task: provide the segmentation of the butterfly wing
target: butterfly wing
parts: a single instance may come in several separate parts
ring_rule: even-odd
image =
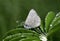
[[[39,26],[41,21],[40,17],[39,17],[34,9],[31,9],[29,13],[25,22],[26,26],[23,27],[27,28],[31,28],[38,27]]]

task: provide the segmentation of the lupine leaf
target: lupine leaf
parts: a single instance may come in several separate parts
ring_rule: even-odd
[[[60,24],[59,24],[55,26],[54,27],[54,28],[50,30],[48,34],[47,33],[47,37],[48,41],[60,41]]]
[[[48,12],[47,16],[45,18],[45,26],[46,32],[48,32],[50,25],[55,16],[55,13],[51,11],[52,12]]]
[[[3,38],[3,41],[18,41],[22,39],[24,39],[28,41],[28,40],[32,40],[33,41],[33,39],[37,40],[37,41],[41,40],[39,38],[39,34],[33,31],[22,28],[18,28],[14,29],[6,33]],[[25,38],[29,38],[30,39],[25,39]]]
[[[50,25],[50,29],[51,29],[56,25],[60,24],[60,12],[58,13],[57,13],[55,17],[51,23]]]

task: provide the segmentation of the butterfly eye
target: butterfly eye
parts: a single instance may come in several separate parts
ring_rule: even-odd
[[[26,23],[25,26],[28,26]]]
[[[30,26],[26,24],[23,26],[28,27]]]

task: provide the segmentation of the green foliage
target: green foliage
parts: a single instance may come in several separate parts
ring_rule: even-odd
[[[50,13],[49,11],[45,19],[45,26],[46,32],[48,32],[50,25],[50,24],[54,18],[55,17],[55,13],[51,11]]]
[[[45,29],[45,22],[44,21],[45,16],[47,14],[47,12],[52,11],[56,13],[60,11],[60,0],[0,0],[0,41],[2,40],[2,36],[5,36],[4,39],[5,39],[5,37],[6,37],[11,34],[10,33],[13,33],[13,32],[9,32],[11,30],[15,29],[18,24],[16,22],[18,20],[21,23],[22,21],[24,21],[30,9],[32,9],[32,8],[36,10],[38,14],[40,16],[43,21],[42,22],[43,25],[41,25],[41,29],[42,29],[42,31],[46,33],[45,31],[46,29]],[[60,41],[60,32],[59,32],[60,28],[59,27],[60,27],[59,25],[60,25],[59,22],[60,21],[60,17],[56,17],[56,21],[54,21],[55,20],[55,18],[52,20],[52,22],[47,24],[48,25],[52,24],[53,26],[52,27],[46,27],[47,28],[47,30],[49,29],[48,33],[47,34],[48,41],[50,40],[50,41]],[[9,34],[8,35],[6,34],[6,36],[5,36],[5,34],[6,32],[9,32]],[[18,40],[20,36],[16,38],[16,39]],[[25,41],[30,40],[30,39],[27,39]],[[47,20],[50,21],[50,20]],[[17,32],[16,33],[17,34]],[[37,38],[36,39],[37,40]],[[60,16],[60,15],[59,15]],[[57,25],[58,25],[58,26]],[[56,27],[55,27],[56,26]],[[14,30],[15,31],[15,30]],[[18,31],[19,32],[19,31]],[[29,31],[28,31],[29,32]],[[32,33],[33,33],[33,32]],[[14,34],[15,35],[15,34]],[[14,38],[15,39],[15,38]],[[17,39],[18,38],[18,39]],[[34,38],[35,39],[35,38]],[[31,39],[32,40],[32,39]],[[39,40],[39,39],[38,39]]]
[[[51,25],[48,33],[47,32],[47,37],[48,41],[60,41],[60,30],[59,32],[60,28],[60,21],[59,23],[60,19],[59,15],[60,17],[60,12],[58,13],[57,13],[55,17],[52,21],[50,25]]]
[[[54,28],[50,30],[47,36],[48,40],[49,41],[60,41],[60,22],[58,25],[54,26]]]
[[[58,13],[57,13],[55,18],[53,20],[51,24],[52,25],[54,26],[59,24],[60,22],[60,12]]]
[[[38,36],[40,35],[36,33],[37,32],[32,31],[22,28],[17,28],[15,29],[14,29],[6,33],[3,38],[4,38],[3,41],[29,41],[27,40],[32,41],[34,40],[35,41],[40,41]]]
[[[48,41],[59,41],[60,39],[60,30],[59,32],[60,28],[60,12],[55,15],[55,13],[53,12],[48,12],[48,13],[45,19],[45,28],[47,29],[44,29],[43,21],[41,22],[41,26],[39,27],[41,27],[40,31],[41,29],[43,33],[40,33],[40,34],[35,31],[26,29],[20,26],[18,27],[20,28],[13,29],[7,32],[3,37],[3,41],[45,41],[41,39],[45,39],[46,38],[47,40]],[[45,38],[43,38],[44,36]],[[58,21],[59,21],[59,22],[58,23]],[[50,26],[51,25],[53,26]],[[45,32],[46,31],[48,32]]]

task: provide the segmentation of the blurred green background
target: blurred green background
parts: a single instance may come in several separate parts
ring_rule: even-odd
[[[26,17],[28,14],[30,9],[35,9],[40,17],[41,17],[41,18],[43,21],[46,15],[49,11],[54,11],[56,13],[60,11],[60,0],[0,0],[0,38],[8,31],[12,29],[16,28],[17,24],[16,21],[19,20],[20,22],[25,21]]]

